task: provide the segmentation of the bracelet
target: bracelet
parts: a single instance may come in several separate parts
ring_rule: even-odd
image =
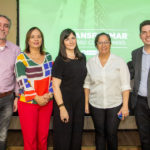
[[[59,108],[65,105],[64,104],[64,103],[58,105]]]

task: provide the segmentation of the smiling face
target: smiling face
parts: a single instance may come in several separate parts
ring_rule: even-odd
[[[76,38],[73,34],[72,32],[65,40],[64,38],[64,43],[66,50],[74,50],[76,46],[77,40],[76,42]]]
[[[143,42],[145,46],[150,46],[150,25],[146,25],[142,27],[141,30],[140,37]]]
[[[42,44],[42,37],[40,31],[37,29],[36,29],[32,31],[28,42],[29,46],[30,49],[35,48],[33,49],[37,48],[40,49],[40,48]]]
[[[106,55],[110,53],[110,47],[111,45],[109,39],[106,35],[103,35],[99,36],[96,47],[97,47],[98,50],[101,55]]]
[[[9,21],[5,18],[4,17],[0,17],[0,40],[6,40],[7,36],[9,32],[10,25]]]

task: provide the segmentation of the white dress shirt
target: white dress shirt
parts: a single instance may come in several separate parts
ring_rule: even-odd
[[[90,89],[89,99],[89,103],[93,106],[97,108],[101,108],[103,109],[108,108],[112,108],[118,106],[122,103],[122,92],[126,90],[130,90],[131,89],[130,84],[130,76],[129,71],[127,65],[123,59],[119,57],[112,54],[111,53],[107,61],[107,62],[104,67],[101,64],[98,55],[95,56],[89,59],[87,63],[87,71],[88,71],[84,84],[84,88],[86,88]]]

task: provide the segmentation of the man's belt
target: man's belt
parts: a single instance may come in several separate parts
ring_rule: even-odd
[[[0,98],[10,95],[10,94],[14,92],[12,91],[7,91],[9,92],[0,93]]]

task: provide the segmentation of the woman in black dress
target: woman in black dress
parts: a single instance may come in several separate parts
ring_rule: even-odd
[[[84,91],[83,86],[84,80],[86,76],[87,71],[86,68],[86,59],[84,55],[79,51],[77,44],[76,35],[74,31],[70,29],[66,29],[61,33],[60,38],[59,53],[54,63],[52,71],[53,83],[54,96],[56,101],[54,104],[54,120],[53,124],[54,136],[54,150],[81,150],[82,132],[84,120],[84,108],[85,104],[84,97]]]

